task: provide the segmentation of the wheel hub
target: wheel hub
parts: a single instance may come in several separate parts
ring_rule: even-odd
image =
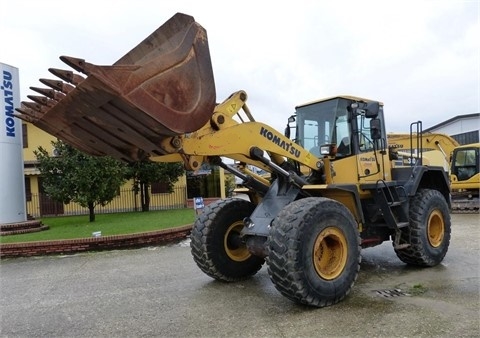
[[[443,217],[440,211],[436,210],[430,214],[428,221],[427,230],[427,234],[429,242],[432,247],[439,247],[443,240],[445,231],[445,227]]]
[[[240,236],[241,231],[243,228],[243,222],[239,221],[241,222],[236,222],[231,225],[227,230],[224,237],[224,245],[225,251],[229,258],[235,261],[241,262],[247,260],[251,255],[247,248],[247,246],[241,241]]]
[[[327,227],[318,235],[315,241],[313,249],[313,257],[315,270],[320,277],[326,280],[331,280],[337,278],[342,272],[346,264],[348,251],[347,242],[343,233],[340,229],[333,227]]]

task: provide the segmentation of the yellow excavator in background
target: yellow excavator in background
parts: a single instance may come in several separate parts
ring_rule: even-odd
[[[479,158],[480,143],[474,143],[456,147],[453,151],[451,156],[450,179],[450,184],[452,192],[452,209],[456,212],[479,212],[480,198],[479,200],[480,182],[480,156]]]
[[[479,153],[480,143],[474,143],[461,146],[456,140],[448,135],[440,133],[424,133],[416,131],[407,134],[397,133],[388,133],[387,136],[389,147],[389,151],[395,162],[404,164],[410,162],[413,157],[415,149],[419,149],[422,153],[423,165],[429,165],[442,166],[449,174],[452,204],[452,212],[459,213],[478,213],[480,204],[479,195],[480,188]]]
[[[329,306],[342,300],[349,294],[359,273],[362,249],[390,241],[398,258],[407,264],[423,267],[438,266],[448,251],[451,230],[449,181],[443,166],[423,166],[415,155],[407,165],[398,165],[389,158],[385,125],[384,104],[378,101],[351,96],[336,96],[299,105],[289,121],[286,135],[254,119],[246,103],[248,94],[239,90],[217,105],[206,31],[188,15],[178,13],[112,66],[98,66],[78,58],[60,57],[65,63],[86,76],[68,70],[50,69],[60,80],[40,79],[48,88],[30,87],[43,96],[27,96],[34,102],[23,102],[16,115],[87,153],[96,156],[108,155],[127,162],[145,159],[167,162],[183,162],[186,169],[196,170],[205,162],[222,167],[242,180],[251,199],[227,198],[208,205],[195,221],[191,234],[191,253],[198,267],[211,278],[226,282],[234,282],[253,276],[266,263],[269,276],[278,291],[292,301],[317,307]],[[271,174],[268,179],[225,163],[224,158],[254,166]],[[294,141],[289,136],[292,122],[295,128]]]

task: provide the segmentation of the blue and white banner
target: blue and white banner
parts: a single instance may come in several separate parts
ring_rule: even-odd
[[[25,195],[23,160],[22,131],[22,121],[12,115],[20,105],[19,72],[17,68],[1,63],[0,64],[0,75],[1,77],[0,90],[1,113],[0,120],[0,224],[22,222],[26,220]]]
[[[14,117],[15,108],[18,108],[20,104],[19,75],[17,68],[1,63],[0,62],[1,78],[0,93],[2,113],[1,115],[0,140],[1,143],[8,143],[21,144],[22,140],[21,135],[21,120]]]

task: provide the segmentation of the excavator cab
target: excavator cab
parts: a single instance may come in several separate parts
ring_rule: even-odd
[[[464,147],[459,147],[454,150],[452,157],[452,174],[455,175],[458,181],[465,181],[470,179],[479,172],[479,150],[478,146],[473,145],[469,145]]]
[[[452,209],[458,212],[478,212],[480,204],[479,200],[480,172],[480,142],[456,147],[453,151],[451,160],[450,185],[452,192]]]

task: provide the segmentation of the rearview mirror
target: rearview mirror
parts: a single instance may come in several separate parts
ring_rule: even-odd
[[[382,131],[381,128],[381,124],[380,119],[372,118],[370,121],[370,127],[371,139],[373,140],[377,140],[381,138]]]
[[[365,117],[370,118],[375,118],[378,116],[379,110],[379,102],[375,102],[369,102],[365,110]]]
[[[287,138],[290,138],[291,134],[291,130],[290,123],[296,122],[295,121],[295,115],[291,115],[288,119],[287,121],[287,125],[285,129],[284,134]]]

